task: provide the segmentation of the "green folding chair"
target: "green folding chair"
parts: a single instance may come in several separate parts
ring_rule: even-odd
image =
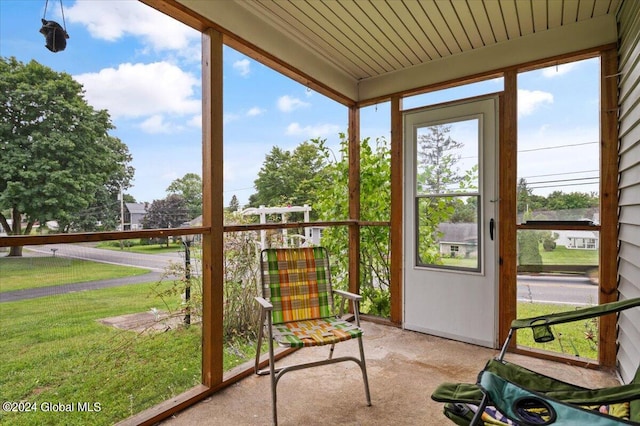
[[[262,250],[261,255],[262,297],[256,298],[261,307],[261,325],[258,337],[255,366],[255,372],[259,375],[270,375],[272,400],[273,423],[277,425],[277,384],[281,377],[287,372],[334,363],[353,361],[360,367],[363,378],[367,405],[371,405],[370,396],[359,317],[359,302],[362,297],[348,292],[332,289],[328,253],[323,247]],[[330,345],[328,358],[317,361],[275,368],[274,343],[282,347],[301,348],[325,345]],[[346,356],[333,358],[335,344],[357,338],[360,357]],[[344,320],[340,317],[344,314],[344,302],[339,312],[334,309],[334,295],[340,295],[343,301],[351,300],[355,323]],[[265,334],[268,339],[269,353],[269,364],[267,369],[260,369],[260,348]]]
[[[513,321],[507,338],[499,355],[488,362],[479,375],[476,384],[456,383],[443,383],[432,394],[432,400],[445,403],[444,414],[455,423],[461,426],[474,425],[552,425],[556,426],[575,425],[615,426],[628,424],[640,425],[640,365],[631,384],[595,389],[580,387],[527,369],[504,360],[510,342],[516,330],[531,327],[535,341],[548,342],[554,339],[552,325],[582,320],[619,312],[626,309],[640,306],[640,297],[576,310]]]

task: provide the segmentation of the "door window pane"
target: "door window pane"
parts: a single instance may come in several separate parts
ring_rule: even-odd
[[[479,270],[480,254],[478,236],[479,196],[425,196],[417,199],[416,208],[417,226],[416,239],[417,254],[416,265],[423,266],[472,270]]]
[[[478,117],[473,117],[451,122],[439,123],[418,128],[416,135],[416,215],[417,221],[416,244],[416,265],[432,267],[479,270],[478,229],[479,217],[479,191],[480,184],[479,167],[479,138],[480,126]]]
[[[431,125],[417,129],[416,164],[416,191],[418,195],[455,193],[462,192],[477,191],[479,186],[478,159],[479,118]]]

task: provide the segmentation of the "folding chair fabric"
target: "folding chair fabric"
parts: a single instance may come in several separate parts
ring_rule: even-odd
[[[278,249],[264,250],[265,258],[263,268],[267,272],[263,277],[263,297],[271,302],[273,306],[272,315],[273,324],[310,319],[325,318],[332,315],[333,301],[329,276],[329,266],[328,257],[324,248],[320,247],[313,247],[296,250]]]
[[[362,330],[351,323],[334,318],[324,318],[301,321],[296,321],[278,324],[273,325],[273,336],[279,345],[289,347],[297,348],[333,344],[362,336]]]

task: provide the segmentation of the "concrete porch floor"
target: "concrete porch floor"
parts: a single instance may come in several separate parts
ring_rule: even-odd
[[[442,413],[442,404],[431,401],[430,394],[441,382],[475,382],[477,375],[489,359],[498,353],[494,350],[369,322],[363,322],[365,354],[372,402],[372,406],[367,406],[360,369],[353,361],[287,373],[280,380],[278,386],[278,421],[282,425],[454,425]],[[193,425],[271,425],[270,377],[252,375],[164,421],[162,426]],[[585,387],[600,387],[619,385],[617,378],[609,373],[518,355],[507,354],[506,359],[536,371]],[[286,366],[307,359],[326,358],[328,347],[301,349],[278,363]],[[357,343],[350,341],[336,345],[335,356],[350,355],[357,356]]]

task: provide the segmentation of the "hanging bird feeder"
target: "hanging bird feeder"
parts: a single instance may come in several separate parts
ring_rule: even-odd
[[[66,40],[70,37],[66,31],[66,26],[64,18],[64,14],[62,0],[60,0],[60,4],[63,22],[63,26],[54,21],[45,19],[48,5],[48,0],[46,0],[44,14],[42,20],[42,26],[39,32],[43,34],[46,40],[46,47],[52,52],[56,52],[63,51],[66,47]]]

